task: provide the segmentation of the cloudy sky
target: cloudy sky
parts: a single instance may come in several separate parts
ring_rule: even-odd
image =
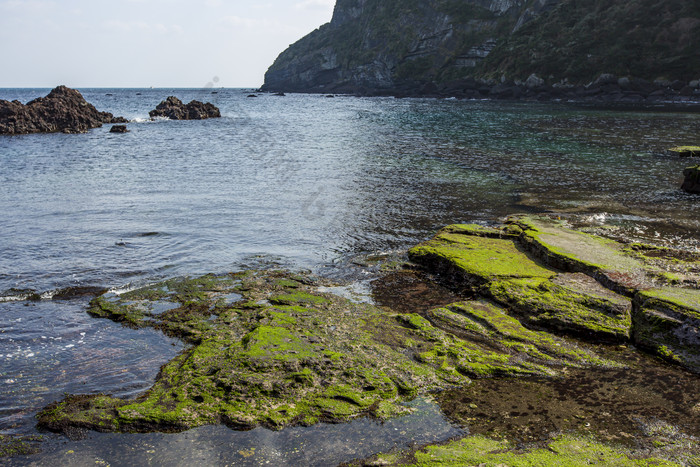
[[[262,84],[265,70],[287,46],[330,20],[335,0],[142,0],[0,0],[0,42],[3,46],[0,87],[51,87],[60,84],[76,87],[198,87],[213,81],[223,87],[256,87]]]

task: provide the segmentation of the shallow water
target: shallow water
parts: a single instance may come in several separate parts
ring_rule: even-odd
[[[0,137],[0,375],[0,433],[32,433],[37,408],[70,392],[110,392],[127,398],[148,387],[161,366],[182,347],[154,331],[131,331],[113,323],[89,318],[84,312],[89,296],[60,301],[47,299],[68,287],[106,288],[118,292],[169,277],[223,272],[267,265],[309,269],[334,277],[354,277],[347,264],[358,255],[399,251],[422,241],[443,225],[456,222],[493,223],[512,212],[557,210],[578,223],[618,225],[621,235],[668,242],[693,251],[700,245],[697,198],[679,191],[682,169],[692,162],[667,155],[666,148],[681,144],[698,144],[700,114],[680,109],[608,110],[558,103],[538,104],[419,99],[363,98],[296,95],[247,98],[248,90],[124,90],[86,89],[82,94],[98,108],[136,120],[126,135],[109,134],[109,125],[82,135],[55,134]],[[222,119],[189,122],[147,121],[148,112],[169,95],[212,102],[222,109]],[[46,94],[48,90],[0,90],[0,99],[29,100]],[[34,303],[18,299],[34,291],[46,299]]]

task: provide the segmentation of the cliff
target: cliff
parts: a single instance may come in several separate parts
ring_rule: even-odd
[[[338,0],[331,21],[298,41],[281,54],[267,72],[263,89],[273,91],[388,93],[419,91],[424,94],[467,79],[492,85],[505,82],[524,83],[533,74],[545,80],[531,79],[530,87],[556,84],[587,84],[603,74],[647,80],[683,81],[686,85],[700,76],[700,3],[681,0],[474,0]]]

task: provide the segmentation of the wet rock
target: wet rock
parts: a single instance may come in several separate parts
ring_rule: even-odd
[[[460,289],[492,299],[511,311],[530,327],[550,329],[595,340],[631,341],[661,356],[677,362],[696,372],[700,372],[698,337],[700,330],[700,294],[699,290],[670,286],[685,281],[681,265],[679,274],[668,273],[668,266],[683,262],[669,257],[668,261],[660,260],[652,252],[567,228],[561,222],[550,219],[520,216],[510,218],[509,223],[501,231],[477,226],[459,225],[446,227],[431,240],[409,250],[409,258],[449,281]],[[695,263],[691,261],[687,269],[692,269]],[[660,325],[651,330],[655,323]]]
[[[689,167],[684,170],[683,174],[685,178],[681,188],[686,192],[696,194],[700,194],[700,165],[697,166]]]
[[[210,103],[204,103],[194,100],[186,105],[175,96],[169,96],[166,100],[161,102],[155,109],[149,112],[149,117],[154,118],[159,117],[174,120],[201,120],[211,118],[217,118],[221,117],[220,111],[217,107]]]
[[[103,395],[71,396],[46,408],[39,416],[40,426],[60,432],[77,426],[101,431],[179,431],[207,424],[223,423],[236,428],[250,428],[261,425],[276,428],[298,424],[311,425],[321,421],[342,421],[368,414],[384,419],[407,411],[401,403],[414,398],[417,394],[471,383],[470,377],[505,375],[558,375],[563,368],[615,364],[560,338],[527,329],[498,306],[487,302],[465,301],[429,312],[426,317],[413,313],[397,315],[366,303],[357,303],[333,294],[323,293],[305,277],[277,271],[273,272],[250,272],[170,281],[117,296],[106,294],[93,300],[90,313],[134,327],[153,327],[188,340],[194,346],[163,367],[153,387],[137,399],[125,400]],[[155,305],[163,299],[180,305],[158,314]],[[234,291],[242,297],[233,303],[224,299]]]
[[[625,340],[629,335],[629,300],[611,292],[607,294],[585,281],[561,278],[561,271],[542,265],[529,256],[524,250],[519,238],[514,234],[521,229],[497,233],[475,226],[448,226],[433,239],[410,250],[410,258],[460,285],[503,304],[532,325],[574,334],[611,340]],[[495,238],[499,234],[506,238]]]
[[[127,126],[125,125],[113,125],[110,129],[110,133],[127,133],[128,131]]]
[[[374,457],[379,460],[388,457],[391,461],[386,465],[418,465],[422,466],[443,465],[476,466],[545,466],[566,465],[570,466],[601,465],[614,465],[622,467],[667,465],[681,465],[666,461],[662,458],[654,457],[647,454],[632,456],[624,447],[608,445],[595,439],[568,434],[560,435],[543,443],[525,445],[519,442],[512,442],[505,439],[494,439],[488,436],[472,436],[439,445],[428,446],[411,453],[415,463],[408,464],[394,462],[405,457],[406,453],[395,452],[390,455],[381,455]]]
[[[687,367],[696,371],[700,370],[700,290],[673,288],[666,287],[640,291],[635,297],[635,309],[633,315],[633,326],[634,342],[641,347],[646,348],[664,358]]]
[[[669,149],[669,152],[674,155],[681,157],[696,157],[700,156],[700,146],[680,146]]]
[[[6,134],[11,135],[20,134],[60,132],[67,133],[85,133],[90,129],[100,127],[105,123],[116,123],[122,121],[121,117],[116,118],[110,113],[97,111],[94,106],[88,103],[78,91],[62,86],[58,86],[45,97],[36,99],[24,105],[18,101],[8,101],[0,100],[0,134]]]

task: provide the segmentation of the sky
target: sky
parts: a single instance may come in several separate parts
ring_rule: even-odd
[[[3,46],[0,73],[0,88],[15,87],[52,87],[62,84],[72,87],[202,87],[210,83],[223,87],[258,87],[262,85],[265,72],[279,54],[290,45],[331,19],[335,0],[4,0],[0,0],[0,42]]]

